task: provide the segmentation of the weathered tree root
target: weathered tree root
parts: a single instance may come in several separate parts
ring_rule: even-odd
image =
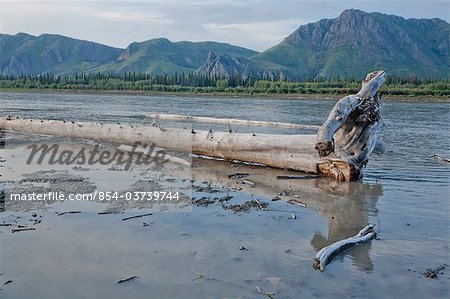
[[[367,163],[370,155],[373,153],[381,154],[386,146],[383,141],[384,123],[381,118],[380,111],[380,101],[381,97],[378,92],[379,88],[383,85],[386,79],[385,72],[381,70],[369,73],[363,81],[361,90],[356,94],[347,96],[338,101],[331,111],[319,130],[317,136],[317,141],[315,147],[321,157],[327,157],[334,152],[340,161],[348,162],[348,164],[353,166],[360,172]],[[337,173],[330,175],[337,180],[348,180],[343,173],[341,174],[332,169],[330,170]],[[328,171],[325,175],[330,176]]]
[[[366,242],[376,237],[376,232],[372,229],[376,226],[373,224],[369,224],[361,230],[355,236],[342,240],[336,242],[328,246],[323,248],[317,253],[313,263],[313,267],[323,272],[325,267],[328,263],[330,258],[339,252],[351,246],[354,246],[364,242]]]

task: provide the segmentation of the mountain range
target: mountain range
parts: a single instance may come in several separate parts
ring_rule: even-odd
[[[248,49],[224,43],[212,42],[172,42],[164,38],[132,43],[125,49],[116,48],[96,43],[53,34],[44,34],[37,36],[21,33],[14,35],[0,34],[0,75],[43,74],[41,73],[64,74],[102,72],[115,73],[134,72],[156,74],[180,72],[197,72],[203,75],[227,78],[234,76],[299,80],[321,76],[326,77],[343,76],[360,78],[374,69],[385,69],[388,74],[400,76],[437,77],[449,78],[450,70],[450,24],[440,19],[407,19],[397,16],[378,13],[367,13],[360,10],[349,9],[334,19],[323,19],[317,22],[301,26],[277,45],[261,53]]]

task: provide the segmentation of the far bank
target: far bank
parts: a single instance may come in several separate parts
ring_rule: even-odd
[[[322,93],[307,94],[303,93],[290,93],[286,94],[280,93],[254,93],[232,92],[185,92],[157,91],[125,90],[105,90],[83,89],[85,90],[75,89],[25,88],[0,88],[0,93],[28,93],[51,94],[76,94],[87,95],[91,94],[106,95],[159,96],[165,96],[170,97],[175,96],[198,97],[220,97],[251,98],[291,99],[294,100],[337,100],[351,93],[334,94]],[[411,102],[444,103],[450,103],[450,96],[432,96],[398,95],[385,95],[381,90],[382,100],[387,101]]]

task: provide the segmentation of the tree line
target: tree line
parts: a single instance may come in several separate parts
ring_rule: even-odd
[[[62,75],[54,75],[47,73],[36,75],[0,76],[0,88],[7,89],[45,89],[68,90],[91,90],[95,91],[118,90],[124,90],[148,92],[161,92],[218,93],[253,94],[333,94],[337,95],[355,93],[360,89],[360,81],[353,77],[348,78],[339,76],[329,77],[309,77],[302,81],[295,81],[282,80],[278,77],[260,79],[252,77],[233,76],[227,77],[206,76],[195,72],[151,75],[146,73],[127,72],[118,74],[102,73],[82,73]],[[404,77],[388,76],[386,82],[382,89],[383,94],[410,96],[450,96],[450,82],[448,78],[437,78],[422,79],[415,76]]]

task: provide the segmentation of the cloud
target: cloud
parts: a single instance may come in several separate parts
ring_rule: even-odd
[[[170,24],[174,23],[174,21],[165,17],[164,15],[150,15],[131,13],[126,13],[115,11],[106,11],[100,12],[92,13],[92,17],[93,16],[100,19],[112,21],[121,21],[142,22],[155,23]]]
[[[291,33],[301,25],[308,23],[309,20],[303,19],[289,19],[283,20],[261,22],[239,23],[207,23],[202,25],[204,29],[217,37],[222,37],[232,43],[241,44],[246,42],[249,47],[256,49],[263,49],[267,48],[267,45],[274,45],[282,41],[287,35],[287,33]],[[251,40],[248,40],[248,36],[251,36]]]
[[[331,0],[327,1],[297,0],[218,0],[214,1],[200,0],[187,1],[177,0],[119,1],[37,1],[10,1],[0,0],[0,33],[15,34],[19,32],[25,32],[36,35],[44,33],[56,33],[82,39],[91,40],[109,45],[123,48],[133,41],[141,41],[164,36],[174,41],[184,40],[199,41],[210,40],[230,43],[262,51],[278,43],[302,24],[318,21],[323,18],[336,18],[344,9],[357,8],[370,12],[375,11],[407,17],[425,18],[438,17],[449,21],[449,2],[433,0],[425,1],[388,0],[343,1]]]

